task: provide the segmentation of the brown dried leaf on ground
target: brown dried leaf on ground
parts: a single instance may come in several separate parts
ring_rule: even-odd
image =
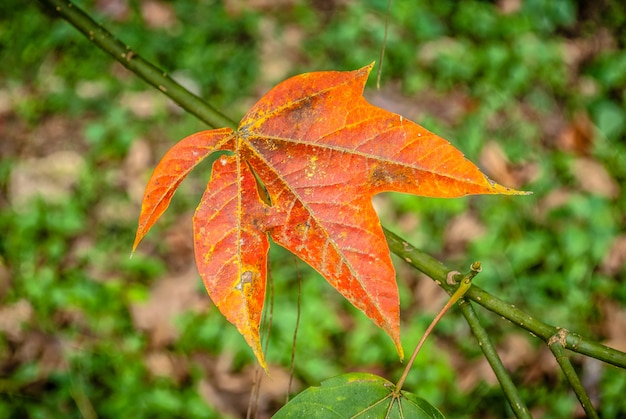
[[[283,27],[279,27],[274,19],[268,18],[264,18],[259,21],[260,47],[260,66],[259,75],[257,83],[259,93],[267,91],[278,80],[284,79],[294,67],[294,63],[297,63],[303,60],[303,54],[301,50],[301,45],[304,38],[302,28],[296,25],[286,25]]]
[[[127,92],[122,94],[119,102],[122,107],[129,110],[136,119],[147,119],[154,118],[158,113],[166,108],[168,102],[164,95],[159,92],[152,90],[144,90],[146,91],[132,92]]]
[[[124,197],[122,197],[109,194],[102,197],[100,201],[93,207],[93,214],[97,223],[100,225],[116,225],[125,226],[132,223],[136,211],[136,207]]]
[[[179,275],[164,278],[156,282],[151,290],[149,299],[141,303],[132,303],[130,309],[133,322],[136,328],[148,332],[152,347],[157,348],[162,347],[175,341],[178,336],[178,331],[174,324],[175,317],[189,311],[199,312],[206,308],[209,303],[208,299],[199,287],[199,277],[195,266],[191,265],[187,271]]]
[[[534,352],[532,357],[525,365],[528,367],[524,369],[523,385],[527,385],[540,382],[543,383],[547,380],[554,380],[560,373],[560,369],[557,362],[549,348],[547,346],[543,346]]]
[[[202,354],[194,354],[193,361],[203,369],[203,376],[211,379],[202,379],[198,385],[198,392],[207,403],[223,414],[227,414],[237,417],[246,417],[251,394],[256,383],[260,380],[260,386],[256,403],[257,419],[268,418],[283,404],[288,391],[289,381],[289,373],[280,366],[272,365],[271,369],[272,373],[270,377],[264,375],[257,367],[248,366],[239,372],[232,372],[232,356],[224,352],[217,360]],[[291,393],[297,393],[302,387],[298,380],[294,379],[291,386]]]
[[[152,154],[150,144],[143,138],[134,140],[123,162],[123,169],[121,179],[124,183],[127,194],[131,201],[139,208],[140,208],[145,186],[144,173],[148,171],[152,162]]]
[[[626,309],[616,302],[612,300],[606,300],[599,303],[598,305],[601,311],[603,320],[602,322],[603,334],[608,338],[604,343],[608,346],[621,351],[626,351]]]
[[[501,147],[496,141],[489,141],[483,148],[479,160],[486,173],[494,180],[499,183],[507,184],[514,188],[519,188],[523,185],[531,181],[537,177],[539,173],[537,165],[532,163],[527,163],[516,165],[511,163]]]
[[[467,244],[485,234],[486,228],[476,216],[474,213],[466,212],[451,219],[446,226],[444,233],[444,241],[446,252],[452,255],[462,253],[466,250]]]
[[[194,263],[193,242],[193,231],[190,213],[186,213],[178,217],[171,227],[166,230],[164,241],[168,251],[164,256],[164,259],[170,272],[178,273],[184,271]]]
[[[467,363],[462,369],[457,369],[459,378],[457,384],[459,388],[462,392],[471,392],[481,381],[493,386],[498,384],[498,381],[492,369],[487,360],[483,356],[476,361],[471,363]]]
[[[23,326],[31,322],[33,318],[33,309],[29,301],[22,299],[10,305],[7,305],[0,307],[0,332],[8,339],[14,342],[19,342],[23,340],[25,331],[23,330]]]
[[[6,141],[7,145],[16,145],[20,156],[28,158],[44,157],[49,156],[55,153],[70,150],[84,156],[89,148],[84,138],[84,126],[86,121],[68,118],[64,116],[50,116],[39,121],[33,131],[25,126],[23,128],[25,132],[19,132],[11,133],[15,141]],[[24,92],[19,92],[18,94],[27,95],[30,93]],[[24,100],[23,95],[15,101]],[[34,97],[30,97],[29,100],[39,100]],[[1,144],[6,142],[0,141]]]
[[[620,186],[611,176],[601,163],[590,158],[579,158],[575,160],[572,169],[572,173],[578,182],[581,189],[592,194],[612,199],[614,199],[620,194]]]
[[[12,281],[11,280],[11,276],[10,272],[2,258],[0,258],[0,301],[2,301],[9,290],[10,290]],[[1,200],[0,203],[1,206]]]
[[[101,13],[107,16],[107,20],[108,19],[119,21],[124,21],[128,19],[130,11],[128,0],[97,0],[95,8]]]
[[[235,417],[241,417],[241,410],[240,408],[243,404],[243,400],[247,398],[242,394],[233,396],[231,395],[226,395],[217,388],[217,381],[203,378],[198,383],[197,391],[207,404],[211,406],[217,411],[226,416]]]
[[[563,128],[557,138],[557,145],[561,150],[583,156],[587,156],[591,153],[595,137],[594,127],[587,113],[583,112],[577,112],[570,123]]]
[[[599,54],[615,51],[618,47],[618,42],[614,35],[607,28],[600,28],[594,33],[581,37],[569,39],[564,39],[563,58],[569,70],[570,78],[575,78],[580,76],[580,65],[591,60]]]
[[[299,2],[296,0],[224,0],[224,6],[227,12],[233,16],[237,16],[245,11],[253,11],[268,12],[273,10],[278,11],[284,11],[296,5]]]
[[[186,357],[183,357],[167,351],[158,350],[149,352],[145,355],[144,361],[148,370],[155,377],[166,377],[171,379],[178,384],[181,384],[189,375],[189,363]]]
[[[35,330],[27,332],[12,356],[12,361],[20,365],[36,362],[38,367],[37,380],[46,378],[51,372],[63,370],[67,369],[67,363],[64,356],[61,343],[58,339],[54,337]]]
[[[504,15],[508,15],[516,13],[521,9],[522,5],[522,0],[497,0],[496,5],[499,12]]]
[[[11,92],[7,89],[2,88],[0,91],[0,118],[8,117],[12,113],[13,109],[13,101]],[[0,133],[2,133],[1,128],[4,124],[2,119],[0,119]]]
[[[438,285],[425,275],[420,274],[413,291],[412,307],[414,308],[416,313],[429,313],[434,314],[438,313],[447,301],[449,297]]]
[[[146,0],[141,3],[141,15],[149,28],[164,28],[168,29],[173,27],[177,22],[176,14],[172,5],[161,1],[153,0]]]
[[[15,165],[10,176],[8,188],[9,199],[14,209],[20,211],[27,209],[31,200],[37,197],[48,203],[61,203],[71,198],[73,189],[77,183],[80,175],[85,170],[86,164],[82,156],[76,152],[67,150],[68,151],[59,151],[42,158],[35,158],[24,160]]]
[[[616,237],[613,242],[610,249],[606,254],[601,266],[601,272],[611,276],[616,275],[626,267],[626,233]]]
[[[514,333],[509,333],[500,345],[498,345],[498,352],[506,369],[510,371],[515,371],[520,369],[524,366],[531,364],[535,360],[536,352],[533,348],[527,334]]]
[[[551,191],[540,201],[538,203],[535,209],[535,216],[538,220],[543,222],[551,211],[564,206],[572,199],[573,191],[565,188],[556,188]]]

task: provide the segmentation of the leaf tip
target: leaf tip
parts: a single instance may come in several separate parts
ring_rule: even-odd
[[[404,360],[404,352],[402,347],[400,346],[399,345],[397,349],[400,361],[401,362],[405,361]]]
[[[365,66],[358,70],[358,71],[362,72],[361,71],[365,72],[368,77],[376,63],[376,61],[372,61],[371,63]]]
[[[264,357],[264,355],[260,346],[260,343],[257,347],[256,343],[254,346],[248,342],[251,347],[259,365],[262,367],[268,377],[270,376],[269,369]]]
[[[522,196],[531,195],[534,193],[531,191],[524,191],[518,190],[504,186],[486,177],[487,181],[489,182],[491,187],[496,191],[494,192],[498,194],[509,195],[518,195]]]
[[[398,354],[401,363],[404,359],[404,352],[401,341],[400,336],[399,326],[391,326],[388,324],[382,327],[388,335],[392,340]]]
[[[131,252],[131,259],[139,244],[143,238],[144,236],[143,232],[138,228],[133,244]]]
[[[502,194],[511,195],[522,196],[526,196],[531,195],[534,193],[531,191],[526,191],[518,190],[506,187],[503,187],[504,191],[500,190],[499,192]]]

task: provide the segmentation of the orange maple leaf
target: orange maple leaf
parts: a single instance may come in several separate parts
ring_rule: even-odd
[[[306,73],[286,80],[268,92],[243,118],[237,131],[227,128],[199,132],[179,141],[159,162],[146,188],[133,250],[166,209],[177,187],[192,169],[212,152],[229,149],[233,155],[223,155],[214,163],[211,178],[193,219],[196,264],[209,295],[218,308],[245,338],[262,366],[266,368],[259,337],[259,328],[265,293],[268,236],[306,261],[355,306],[359,308],[391,337],[399,354],[403,358],[399,327],[399,300],[394,268],[380,223],[371,203],[372,196],[388,190],[432,197],[458,197],[470,194],[523,194],[493,182],[445,140],[401,116],[371,105],[362,96],[371,65],[355,71]],[[260,191],[253,173],[263,182],[265,189]]]

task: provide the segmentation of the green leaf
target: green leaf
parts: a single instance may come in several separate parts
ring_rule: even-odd
[[[323,381],[319,387],[311,387],[302,392],[287,404],[274,415],[274,419],[289,418],[330,418],[334,417],[341,418],[444,418],[440,411],[426,401],[409,392],[402,391],[398,398],[394,397],[395,385],[383,378],[369,373],[349,373]]]

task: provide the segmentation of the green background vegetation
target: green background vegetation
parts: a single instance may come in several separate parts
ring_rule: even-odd
[[[34,2],[7,0],[0,3],[0,417],[237,417],[246,411],[255,365],[250,349],[211,304],[193,267],[190,227],[191,215],[206,183],[209,165],[202,166],[182,187],[167,214],[129,260],[141,195],[152,167],[171,144],[191,133],[206,128],[88,42],[66,22],[54,18]],[[374,201],[385,225],[460,271],[479,259],[485,270],[475,279],[481,287],[545,321],[624,350],[626,346],[626,143],[626,10],[620,1],[398,1],[393,1],[380,91],[372,75],[366,95],[372,102],[403,115],[446,137],[499,183],[535,192],[531,197],[473,197],[449,201],[388,194]],[[235,119],[271,87],[291,74],[326,69],[355,69],[378,59],[383,41],[387,1],[173,1],[106,0],[77,2],[127,44]],[[258,408],[266,416],[283,404],[290,359],[300,279],[302,283],[302,313],[296,350],[295,381],[297,390],[346,371],[369,371],[396,380],[402,367],[389,339],[314,272],[275,245],[270,257],[274,304],[268,354],[272,378],[264,380]],[[446,316],[420,355],[405,387],[452,417],[502,417],[511,414],[465,323],[456,312]],[[486,312],[479,311],[534,416],[571,417],[580,409],[546,349],[537,341]],[[405,350],[409,352],[447,296],[397,260]],[[573,361],[603,418],[626,416],[626,372],[575,356]]]

